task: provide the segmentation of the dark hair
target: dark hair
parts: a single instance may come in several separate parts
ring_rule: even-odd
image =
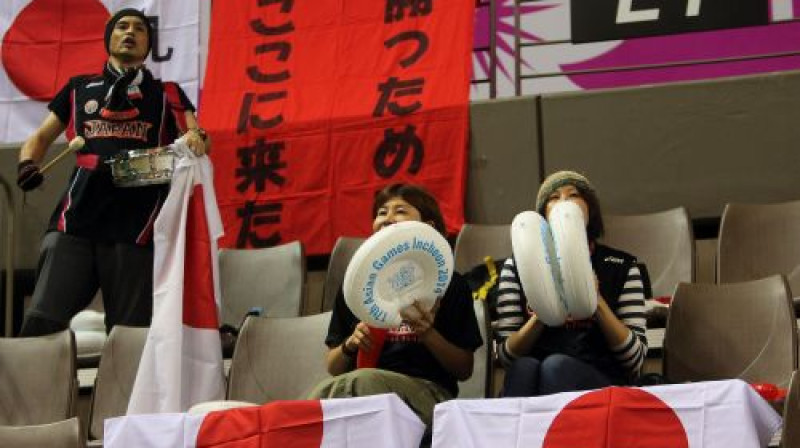
[[[372,217],[377,216],[378,210],[390,200],[394,198],[400,198],[407,202],[417,209],[420,213],[422,221],[432,223],[434,228],[442,234],[446,236],[446,227],[437,201],[424,187],[412,184],[402,183],[396,183],[387,186],[375,194],[372,210]]]
[[[152,25],[147,17],[143,12],[133,8],[125,8],[116,12],[106,23],[104,34],[104,43],[106,52],[110,54],[110,39],[117,22],[124,17],[130,17],[128,16],[138,17],[143,23],[147,31],[147,37],[148,41],[147,50],[144,56],[146,58],[152,48],[153,32]]]
[[[575,186],[587,204],[589,216],[586,230],[588,239],[593,242],[603,236],[604,232],[604,226],[601,209],[598,197],[594,191],[583,188],[580,186]]]

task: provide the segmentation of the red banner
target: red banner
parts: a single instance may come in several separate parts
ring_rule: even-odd
[[[438,198],[450,232],[456,232],[462,224],[467,156],[469,88],[474,0],[319,0],[304,2],[289,0],[228,0],[213,2],[208,65],[202,97],[202,122],[213,138],[216,188],[226,234],[221,247],[266,247],[294,240],[303,241],[307,254],[327,254],[339,235],[364,236],[371,232],[371,206],[374,193],[391,182],[406,181],[424,185]]]

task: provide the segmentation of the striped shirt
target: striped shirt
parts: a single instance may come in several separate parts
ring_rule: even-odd
[[[614,347],[608,347],[617,361],[634,379],[639,375],[647,351],[644,288],[639,268],[634,264],[629,270],[615,309],[615,314],[630,330],[624,342]],[[504,265],[499,278],[497,305],[497,320],[492,324],[498,341],[498,356],[503,366],[508,366],[517,357],[507,349],[506,343],[508,338],[522,327],[531,314],[524,296],[513,259],[509,258]]]

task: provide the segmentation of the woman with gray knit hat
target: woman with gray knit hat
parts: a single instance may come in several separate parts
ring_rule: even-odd
[[[572,201],[582,210],[585,220],[592,265],[597,281],[597,309],[592,318],[583,320],[569,320],[561,327],[548,327],[531,312],[521,285],[513,257],[507,260],[501,271],[497,304],[498,319],[494,324],[499,340],[499,357],[506,370],[503,393],[505,397],[537,396],[567,391],[592,389],[613,385],[630,384],[639,374],[647,349],[645,334],[644,289],[638,262],[632,255],[604,246],[596,241],[603,233],[603,222],[598,199],[594,188],[586,177],[573,171],[560,171],[549,176],[542,184],[536,198],[536,211],[547,218],[553,206],[560,201]]]

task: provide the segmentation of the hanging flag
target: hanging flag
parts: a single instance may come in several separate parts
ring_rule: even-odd
[[[156,77],[179,83],[190,99],[196,104],[199,81],[199,2],[180,2],[160,0],[6,0],[0,3],[0,139],[0,143],[18,143],[27,139],[47,115],[47,103],[73,75],[100,73],[107,58],[103,42],[104,25],[114,11],[125,8],[143,10],[153,24],[152,49],[146,64]]]
[[[309,255],[329,253],[338,235],[366,236],[370,233],[371,207],[375,192],[392,182],[411,182],[427,186],[439,200],[449,231],[455,233],[463,224],[468,127],[468,104],[474,0],[415,1],[321,0],[310,2],[232,0],[213,2],[208,65],[201,104],[205,128],[211,132],[216,150],[212,156],[217,172],[216,183],[226,234],[222,247],[265,247],[300,239]]]
[[[454,400],[437,405],[434,414],[433,447],[474,446],[565,448],[575,447],[590,448],[701,448],[766,447],[774,433],[780,428],[781,418],[763,398],[744,381],[730,380],[640,388],[611,387],[592,391],[564,393],[533,398],[482,400]]]
[[[195,157],[180,138],[171,148],[179,155],[168,196],[154,225],[154,309],[152,321],[128,406],[128,414],[182,412],[198,402],[223,399],[225,390],[221,346],[218,328],[219,283],[218,276],[217,239],[222,236],[222,227],[213,186],[212,168],[208,157]]]
[[[106,420],[104,431],[104,446],[108,448],[136,447],[141,448],[193,447],[218,448],[280,447],[289,448],[418,448],[425,426],[414,413],[394,393],[366,397],[325,400],[277,401],[266,405],[212,412],[204,415],[170,414],[127,416]]]

